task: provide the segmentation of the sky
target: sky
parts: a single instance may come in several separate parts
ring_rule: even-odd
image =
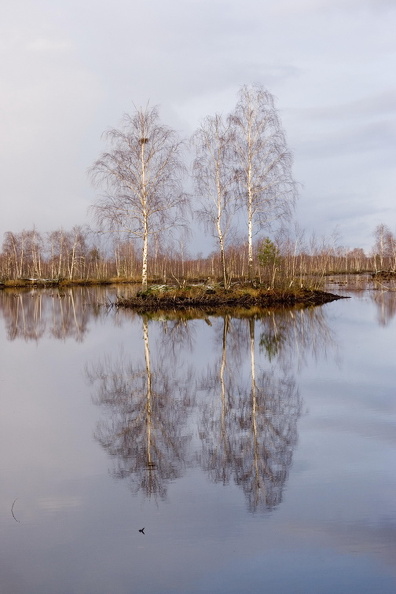
[[[88,209],[98,196],[86,172],[106,146],[101,136],[106,129],[119,126],[123,114],[148,103],[159,106],[161,121],[177,130],[184,137],[189,137],[206,115],[227,114],[236,104],[238,91],[243,84],[259,83],[276,97],[276,102],[294,160],[293,175],[302,186],[294,217],[305,233],[328,238],[336,234],[338,245],[369,250],[374,242],[373,231],[382,222],[396,233],[396,0],[111,0],[2,0],[0,28],[0,242],[5,232],[36,228],[42,232],[94,223]],[[198,231],[192,243],[192,251],[205,251],[214,245]]]

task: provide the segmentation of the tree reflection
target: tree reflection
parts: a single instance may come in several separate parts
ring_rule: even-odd
[[[235,479],[237,484],[241,485],[247,498],[249,510],[254,511],[260,508],[273,508],[282,501],[282,492],[292,460],[293,449],[297,442],[297,423],[301,409],[301,399],[294,379],[286,376],[276,378],[273,370],[267,372],[263,371],[257,377],[255,350],[255,319],[249,319],[250,350],[250,390],[246,388],[241,390],[237,407],[238,433],[238,451],[235,458]]]
[[[13,299],[2,299],[3,303],[3,313],[6,325],[8,339],[12,341],[21,337],[27,340],[38,340],[44,335],[46,326],[44,318],[42,314],[43,310],[42,296],[38,293],[34,294],[28,294],[22,292],[14,294]]]
[[[259,321],[260,331],[259,346],[270,362],[277,362],[286,370],[292,367],[300,368],[305,364],[307,356],[311,355],[316,359],[320,356],[326,355],[329,348],[334,349],[336,345],[333,333],[328,324],[324,307],[313,307],[311,308],[300,308],[268,310],[265,316],[261,317]]]
[[[233,479],[243,490],[247,499],[249,510],[253,512],[259,509],[270,509],[281,503],[283,487],[291,464],[293,448],[297,440],[297,423],[301,407],[300,397],[294,379],[285,376],[276,378],[273,369],[257,374],[255,334],[256,319],[238,320],[235,329],[231,328],[231,320],[224,316],[221,357],[215,366],[215,371],[209,371],[203,384],[211,391],[219,394],[218,400],[212,400],[212,405],[205,403],[202,407],[200,433],[202,444],[201,464],[215,482],[227,483]],[[236,364],[235,357],[240,360],[241,354],[233,348],[230,357],[227,348],[227,338],[235,330],[239,337],[238,345],[249,345],[249,358],[248,373],[242,374],[241,364]],[[245,328],[245,340],[241,339],[241,321]]]
[[[221,356],[215,367],[215,371],[209,370],[202,384],[203,389],[207,392],[208,397],[201,407],[201,424],[199,432],[202,442],[201,464],[215,482],[228,483],[232,477],[233,459],[233,451],[232,436],[234,432],[235,419],[233,415],[234,407],[233,382],[231,373],[227,373],[227,339],[231,322],[230,316],[226,315],[223,319]],[[219,401],[212,398],[217,392],[220,397]]]
[[[179,377],[176,368],[168,364],[165,356],[156,358],[154,365],[151,359],[149,336],[149,325],[147,319],[143,318],[144,365],[134,365],[123,353],[116,362],[108,358],[86,372],[90,380],[97,388],[95,403],[107,408],[108,418],[98,425],[95,437],[102,446],[115,460],[115,469],[113,473],[116,478],[128,479],[133,492],[141,491],[148,497],[166,498],[168,482],[181,476],[186,465],[187,445],[191,437],[186,428],[186,422],[191,403],[191,378],[188,371],[184,377]]]
[[[82,342],[88,330],[88,323],[91,316],[98,314],[98,303],[100,299],[95,289],[88,290],[83,287],[76,288],[62,290],[55,288],[50,290],[42,289],[20,290],[11,292],[7,291],[0,291],[0,310],[5,320],[8,339],[12,341],[21,338],[27,341],[38,340],[48,334],[57,339],[63,340],[67,338],[72,338],[78,342]]]
[[[183,350],[193,351],[194,341],[194,320],[189,320],[182,317],[178,317],[175,319],[161,319],[161,349],[176,361]]]
[[[292,461],[293,450],[297,442],[297,424],[301,411],[301,400],[292,369],[304,363],[307,352],[316,357],[333,342],[324,314],[318,308],[310,310],[288,310],[268,311],[261,317],[232,318],[230,314],[208,318],[207,322],[215,337],[217,355],[198,384],[204,394],[198,409],[198,431],[201,443],[200,451],[188,456],[187,447],[191,433],[186,437],[183,428],[194,403],[190,397],[192,375],[179,376],[177,362],[182,366],[187,352],[194,352],[195,322],[184,319],[158,319],[156,328],[161,330],[156,346],[155,369],[151,361],[148,320],[143,319],[144,366],[135,366],[124,357],[115,363],[109,360],[97,367],[91,379],[100,382],[96,402],[108,407],[110,419],[100,426],[95,437],[116,460],[115,477],[129,478],[134,491],[141,491],[147,496],[165,497],[168,483],[181,475],[185,466],[197,460],[213,481],[227,484],[233,481],[244,490],[250,511],[271,509],[279,505]],[[298,365],[293,358],[297,354]]]
[[[307,359],[327,352],[335,342],[327,323],[325,308],[270,310],[240,313],[237,319],[231,312],[220,315],[189,312],[190,320],[178,313],[153,313],[142,318],[133,312],[98,308],[97,303],[103,299],[103,293],[85,290],[15,292],[15,296],[0,294],[0,307],[6,321],[9,339],[38,340],[46,334],[58,339],[69,337],[82,341],[87,333],[90,317],[108,313],[114,324],[125,320],[141,324],[141,359],[132,359],[128,352],[102,359],[87,370],[88,377],[94,387],[94,400],[106,413],[94,436],[114,461],[113,474],[116,479],[125,479],[133,492],[143,493],[145,497],[165,499],[170,481],[181,477],[188,466],[199,463],[212,481],[224,484],[234,483],[243,490],[250,511],[271,509],[280,504],[297,440],[297,425],[301,410],[301,400],[294,376]],[[197,369],[207,361],[207,367],[197,383],[187,362],[190,356]],[[197,442],[191,439],[198,429]]]
[[[379,325],[384,327],[389,324],[396,314],[396,290],[394,287],[390,287],[384,290],[377,290],[372,292],[370,296],[377,307],[377,318]]]

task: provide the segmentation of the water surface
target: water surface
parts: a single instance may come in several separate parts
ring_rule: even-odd
[[[254,316],[202,315],[197,319],[167,316],[143,316],[98,305],[114,300],[117,289],[88,289],[0,292],[0,384],[1,404],[0,437],[0,592],[33,594],[220,593],[260,592],[289,593],[392,593],[396,591],[396,454],[395,332],[396,292],[363,290],[348,292],[348,287],[339,288],[352,298],[309,309],[270,310]]]

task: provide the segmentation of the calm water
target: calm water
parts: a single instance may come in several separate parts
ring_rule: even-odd
[[[96,305],[114,299],[115,289],[0,293],[0,407],[0,592],[5,594],[254,593],[394,593],[396,589],[396,293],[388,291],[353,291],[340,287],[351,298],[308,310],[270,311],[255,317],[210,316],[192,320],[146,317]]]

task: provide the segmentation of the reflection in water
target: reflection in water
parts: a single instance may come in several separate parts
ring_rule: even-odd
[[[54,296],[49,293],[18,304],[10,293],[0,295],[1,312],[16,315],[14,343],[1,327],[2,365],[0,372],[2,403],[2,563],[0,573],[0,591],[34,594],[83,591],[101,593],[197,591],[312,592],[395,592],[395,507],[394,503],[395,405],[392,350],[394,334],[375,325],[376,309],[367,291],[360,300],[343,301],[313,309],[257,312],[205,317],[187,320],[170,313],[143,317],[112,308],[96,310],[85,307],[91,291],[74,299],[77,327],[86,318],[85,333],[77,330],[69,297],[58,298],[71,314],[59,327],[73,327],[68,336],[84,337],[84,344],[50,339]],[[340,370],[333,362],[333,339],[327,327],[327,317],[335,325],[345,363]],[[83,386],[83,365],[88,365],[92,387]],[[329,359],[316,365],[314,359],[327,351]],[[104,303],[111,294],[104,290],[97,300]],[[301,396],[308,414],[300,417]],[[108,466],[119,480],[108,477]],[[153,572],[153,557],[160,570]],[[130,487],[141,495],[131,496]],[[168,505],[161,502],[167,492]],[[145,536],[137,531],[146,526]],[[97,440],[91,440],[94,426]]]
[[[142,321],[145,366],[134,365],[124,354],[116,361],[108,359],[101,362],[87,371],[89,379],[97,388],[95,402],[107,408],[108,418],[99,425],[96,434],[97,440],[116,461],[116,468],[113,475],[117,478],[128,478],[133,492],[142,491],[147,497],[158,496],[163,499],[167,492],[167,483],[181,476],[186,463],[186,449],[190,436],[186,429],[186,421],[191,404],[191,382],[188,372],[179,380],[174,368],[168,366],[165,358],[157,357],[152,364],[149,340],[149,323],[144,317]]]
[[[227,337],[230,329],[231,319],[227,314],[223,319],[221,359],[215,366],[215,370],[209,370],[202,384],[203,388],[207,395],[201,407],[201,418],[199,434],[202,441],[202,453],[200,457],[202,467],[208,472],[210,477],[216,482],[229,483],[232,475],[232,459],[233,453],[232,436],[234,425],[233,413],[235,406],[233,388],[233,375],[228,373],[227,358]],[[219,400],[215,399],[219,393]]]
[[[396,314],[396,304],[395,293],[396,289],[393,288],[388,290],[378,290],[371,293],[371,297],[373,301],[377,307],[377,318],[379,325],[383,326],[387,326],[389,324]]]
[[[7,336],[10,341],[20,338],[27,340],[38,340],[47,334],[57,339],[72,338],[78,342],[82,342],[88,329],[89,318],[98,314],[99,292],[97,288],[90,288],[79,287],[63,289],[42,289],[20,290],[12,292],[0,291],[0,310],[4,317],[7,330]]]
[[[286,480],[292,459],[292,452],[297,440],[297,422],[301,407],[300,397],[293,379],[284,375],[279,378],[275,377],[274,369],[257,373],[255,329],[256,322],[254,318],[242,321],[248,331],[249,357],[249,378],[244,380],[239,371],[237,375],[232,371],[240,368],[227,351],[227,339],[232,323],[226,316],[223,322],[222,354],[219,362],[216,366],[217,372],[210,371],[204,383],[213,394],[202,407],[200,434],[202,441],[202,465],[214,481],[227,483],[233,478],[236,484],[242,487],[247,499],[249,510],[253,512],[259,509],[271,509],[281,502],[283,486]],[[237,333],[241,335],[240,323],[237,323]],[[219,398],[215,399],[218,391]]]
[[[286,365],[292,348],[300,353],[300,364],[304,359],[304,351],[325,348],[331,338],[323,311],[317,308],[309,310],[288,310],[265,313],[263,318],[249,317],[242,319],[233,318],[228,314],[205,320],[206,349],[215,348],[217,353],[210,352],[207,370],[201,373],[195,366],[195,376],[186,361],[186,352],[194,356],[196,332],[195,322],[181,319],[150,321],[158,336],[153,354],[151,353],[147,318],[142,318],[144,364],[134,364],[124,352],[118,359],[104,359],[86,372],[95,389],[94,401],[106,409],[106,418],[97,428],[96,439],[115,461],[115,478],[128,478],[133,492],[142,491],[147,497],[156,496],[165,498],[169,481],[180,478],[186,468],[197,462],[213,481],[227,484],[232,481],[244,490],[250,512],[274,508],[279,504],[292,461],[293,450],[297,442],[297,423],[301,410],[301,400],[290,364]],[[199,442],[193,442],[194,426],[198,428]]]
[[[277,361],[285,370],[290,368],[293,364],[300,368],[306,364],[306,358],[309,354],[315,358],[326,355],[328,348],[335,349],[333,334],[327,322],[325,307],[313,307],[315,308],[299,309],[269,310],[260,320],[260,336],[259,343],[260,347],[270,362]]]
[[[380,326],[387,326],[396,314],[396,279],[392,278],[385,279],[375,278],[370,274],[364,274],[360,275],[336,275],[327,279],[326,288],[330,291],[354,293],[354,298],[359,297],[364,297],[368,295],[377,307],[377,319]]]
[[[297,442],[297,424],[301,409],[301,399],[292,370],[303,365],[307,357],[325,353],[334,342],[326,320],[326,308],[268,310],[238,319],[228,314],[191,320],[169,314],[157,319],[142,318],[129,311],[112,313],[114,319],[142,324],[141,361],[133,360],[127,352],[92,363],[87,369],[87,375],[94,388],[94,402],[103,408],[106,416],[96,429],[96,439],[114,460],[113,477],[127,479],[132,490],[154,498],[165,499],[170,481],[180,478],[188,467],[198,463],[212,481],[227,484],[233,482],[243,489],[250,511],[272,509],[282,501],[282,494],[292,461],[293,450]],[[107,299],[102,289],[71,289],[61,293],[57,290],[17,292],[13,295],[0,294],[1,309],[6,320],[8,339],[38,340],[47,334],[57,338],[71,337],[82,342],[88,331],[90,317],[111,313],[98,305]],[[204,352],[198,356],[195,351],[197,340],[205,339]],[[200,357],[208,361],[205,372],[199,368]],[[152,329],[156,338],[154,350],[149,338]],[[195,367],[188,363],[188,357],[193,357]]]
[[[293,379],[284,377],[279,379],[264,371],[257,377],[255,354],[255,319],[250,319],[249,324],[251,376],[250,381],[250,389],[240,390],[238,408],[239,433],[240,437],[237,441],[239,454],[236,459],[236,483],[241,484],[248,500],[250,510],[255,511],[258,507],[267,506],[271,508],[281,502],[282,491],[292,459],[292,453],[297,440],[297,422],[300,412],[300,398]]]

